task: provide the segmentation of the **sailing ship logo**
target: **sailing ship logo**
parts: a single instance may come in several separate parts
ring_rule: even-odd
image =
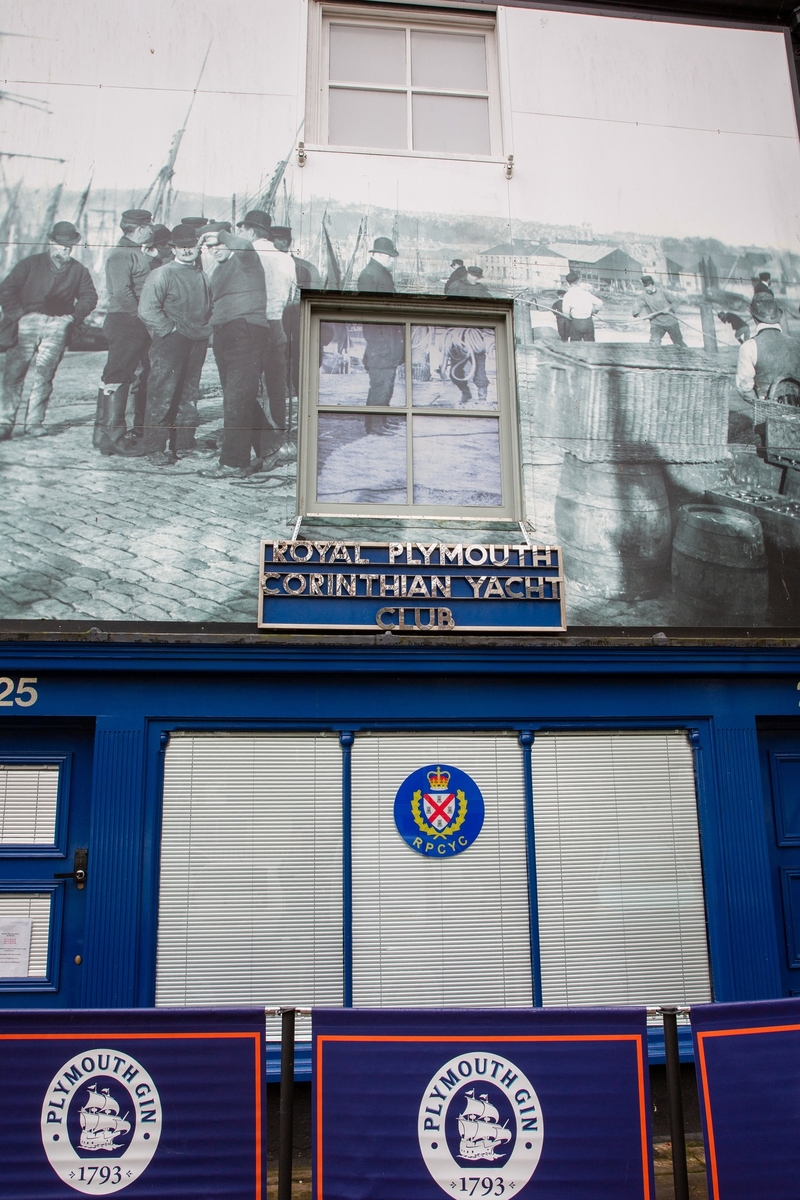
[[[470,1189],[478,1170],[482,1181],[487,1178],[491,1181],[491,1195],[517,1196],[531,1178],[540,1160],[544,1136],[544,1118],[533,1084],[518,1064],[493,1050],[471,1048],[442,1065],[431,1079],[422,1096],[418,1116],[418,1140],[422,1156],[432,1177],[449,1196]]]
[[[122,1149],[125,1142],[116,1140],[131,1132],[132,1126],[126,1115],[121,1117],[119,1104],[106,1086],[99,1093],[96,1085],[89,1085],[87,1102],[79,1110],[81,1132],[79,1142],[81,1149],[93,1152]]]
[[[406,777],[396,794],[394,809],[395,822],[400,835],[409,847],[423,856],[433,860],[450,858],[468,849],[479,835],[484,821],[484,801],[477,784],[467,773],[453,766],[438,764],[419,768]]]
[[[498,1149],[513,1139],[513,1134],[506,1123],[500,1124],[500,1116],[498,1108],[490,1102],[488,1090],[476,1096],[474,1086],[465,1093],[464,1108],[457,1118],[457,1124],[460,1142],[457,1157],[470,1161],[482,1161],[493,1162],[505,1158],[506,1154]]]
[[[63,1065],[52,1080],[44,1099],[41,1116],[41,1137],[49,1163],[64,1184],[85,1195],[108,1195],[122,1190],[137,1180],[150,1164],[158,1148],[162,1125],[161,1102],[156,1084],[142,1063],[134,1059],[126,1052],[106,1047],[96,1047],[80,1051]]]

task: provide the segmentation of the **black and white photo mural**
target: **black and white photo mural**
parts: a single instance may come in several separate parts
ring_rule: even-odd
[[[263,0],[225,15],[208,0],[186,7],[145,0],[130,11],[96,0],[4,0],[0,34],[5,61],[0,149],[0,622],[256,623],[260,539],[301,537],[514,543],[522,537],[563,548],[568,627],[762,628],[800,625],[800,147],[784,33],[518,8],[481,13],[302,0]],[[330,306],[336,293],[358,293],[359,308]],[[327,297],[321,317],[305,301],[315,292]],[[425,312],[395,301],[425,297]]]

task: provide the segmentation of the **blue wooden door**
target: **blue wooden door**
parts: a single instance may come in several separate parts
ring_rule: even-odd
[[[770,853],[772,862],[772,882],[779,946],[783,949],[782,960],[783,994],[800,996],[800,732],[787,729],[760,734],[762,772]]]
[[[80,1008],[84,961],[84,931],[87,894],[92,885],[92,863],[89,830],[94,729],[87,723],[40,722],[21,717],[0,720],[0,1008]],[[67,878],[77,865],[87,878]]]

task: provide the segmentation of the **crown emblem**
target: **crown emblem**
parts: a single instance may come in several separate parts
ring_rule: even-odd
[[[440,767],[436,767],[436,769],[428,773],[428,778],[430,786],[432,790],[446,790],[448,786],[450,777],[450,773],[441,769]]]

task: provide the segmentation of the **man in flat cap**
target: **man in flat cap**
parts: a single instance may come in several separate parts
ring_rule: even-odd
[[[207,228],[203,236],[204,249],[213,256],[216,266],[211,276],[213,347],[223,391],[224,433],[218,466],[199,473],[216,478],[242,478],[264,466],[260,453],[265,416],[258,402],[262,345],[267,322],[265,277],[258,255],[249,239],[234,235],[222,228]],[[251,464],[251,448],[256,448],[256,460]]]
[[[661,345],[665,336],[669,336],[673,344],[680,347],[686,347],[678,319],[675,315],[673,303],[664,290],[657,287],[653,278],[649,275],[644,275],[641,280],[644,291],[635,303],[632,312],[633,317],[641,316],[650,322],[650,344]]]
[[[756,323],[754,334],[741,344],[738,352],[736,387],[742,397],[756,405],[755,418],[756,432],[764,432],[759,426],[763,420],[757,401],[767,399],[773,385],[787,379],[800,382],[800,341],[783,333],[781,326],[783,311],[771,293],[760,292],[755,294],[750,305],[750,311]]]
[[[163,224],[157,224],[153,226],[151,236],[142,248],[149,261],[149,265],[151,272],[172,259],[171,236],[171,230]]]
[[[405,353],[403,326],[386,324],[363,324],[362,329],[366,345],[362,362],[370,379],[366,405],[388,406],[392,398],[398,365],[403,362]],[[399,255],[391,239],[378,236],[374,241],[369,261],[358,277],[357,286],[359,291],[387,293],[395,293],[394,279],[388,268]],[[389,431],[386,419],[376,414],[368,414],[365,419],[366,433],[380,435]]]
[[[0,284],[0,295],[4,324],[17,323],[17,342],[7,351],[0,405],[0,441],[11,438],[21,404],[24,382],[28,371],[32,366],[32,385],[28,399],[25,431],[33,436],[40,436],[45,432],[43,424],[52,389],[55,373],[65,350],[70,327],[80,325],[96,306],[98,298],[89,270],[71,258],[73,248],[80,240],[80,234],[71,222],[58,221],[50,232],[48,250],[23,258]]]
[[[241,235],[251,242],[258,255],[265,276],[266,296],[266,324],[262,345],[262,370],[268,400],[270,426],[265,432],[262,447],[262,456],[266,458],[278,452],[286,440],[288,432],[287,339],[283,324],[284,310],[293,298],[296,288],[296,273],[294,263],[287,250],[291,242],[291,229],[273,226],[269,214],[253,209],[238,226]],[[276,232],[280,243],[286,249],[280,249],[274,240]]]
[[[139,411],[135,411],[132,422],[134,438],[127,440],[126,410],[130,389],[138,372],[146,374],[150,339],[147,329],[138,316],[138,306],[144,284],[150,274],[150,261],[143,248],[153,235],[152,214],[143,208],[123,211],[120,224],[123,235],[106,260],[106,278],[108,306],[104,327],[109,349],[99,392],[93,440],[94,447],[104,455],[136,456],[145,453],[139,442],[143,433],[146,381],[136,394]]]
[[[150,274],[143,287],[138,312],[151,337],[150,366],[145,419],[144,446],[146,453],[160,463],[173,462],[180,451],[194,448],[198,421],[197,404],[200,377],[205,359],[211,328],[212,299],[208,279],[196,266],[199,251],[197,233],[189,226],[183,223],[173,228],[171,241],[175,258]]]
[[[570,271],[566,276],[567,289],[562,300],[562,313],[570,322],[570,342],[586,341],[595,342],[594,315],[603,307],[603,302],[587,288],[582,286],[580,272]]]

